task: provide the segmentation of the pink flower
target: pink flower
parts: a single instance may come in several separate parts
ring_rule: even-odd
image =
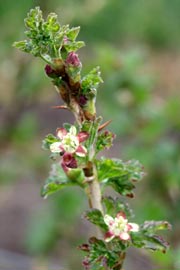
[[[81,66],[81,63],[79,59],[78,54],[77,54],[74,52],[70,52],[67,57],[66,62],[66,63],[71,65],[75,67],[77,67]]]
[[[56,153],[60,153],[65,154],[63,153],[75,154],[78,156],[83,157],[86,155],[87,151],[87,150],[81,143],[85,141],[88,137],[89,136],[87,132],[79,132],[77,135],[77,131],[75,126],[71,126],[71,127],[68,133],[67,130],[63,128],[61,128],[57,129],[57,137],[61,140],[58,142],[52,143],[50,146],[50,148],[51,152]]]
[[[105,215],[104,217],[104,221],[108,228],[109,229],[105,236],[105,241],[107,242],[111,241],[114,237],[118,237],[120,239],[125,241],[130,240],[130,236],[129,232],[135,232],[139,231],[139,225],[135,223],[128,223],[128,219],[127,221],[125,214],[123,212],[119,212],[115,218],[114,218],[109,215]]]

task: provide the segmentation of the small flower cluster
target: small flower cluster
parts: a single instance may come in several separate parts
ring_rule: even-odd
[[[135,223],[128,223],[128,219],[127,221],[126,216],[124,213],[125,212],[119,212],[116,216],[115,218],[114,218],[109,215],[105,215],[104,217],[104,221],[106,225],[107,225],[109,230],[106,234],[105,237],[105,241],[108,242],[112,240],[113,238],[117,237],[121,240],[128,241],[126,240],[130,240],[130,236],[129,232],[138,232],[139,230],[139,225]]]
[[[87,149],[81,143],[85,141],[88,137],[89,136],[87,132],[81,132],[77,133],[77,130],[75,126],[71,126],[69,130],[69,132],[64,128],[58,128],[56,132],[56,135],[59,140],[58,142],[55,142],[50,145],[50,151],[53,153],[59,153],[62,157],[62,161],[61,165],[65,172],[66,172],[71,168],[76,168],[78,167],[77,163],[76,156],[83,157],[85,157],[87,153]]]

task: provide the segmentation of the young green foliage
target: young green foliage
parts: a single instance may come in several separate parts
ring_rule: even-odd
[[[39,7],[34,8],[36,9],[31,9],[27,16],[25,20],[25,25],[27,29],[25,33],[28,39],[23,41],[15,42],[14,45],[17,48],[25,52],[33,55],[36,57],[40,57],[44,59],[48,63],[53,64],[53,58],[62,58],[62,49],[65,49],[66,54],[70,51],[75,51],[79,49],[84,46],[84,42],[80,41],[76,42],[76,38],[79,32],[80,28],[78,27],[70,29],[68,25],[61,26],[57,19],[57,14],[51,13],[48,15],[46,20],[43,19],[42,12]],[[67,40],[64,40],[65,36]]]

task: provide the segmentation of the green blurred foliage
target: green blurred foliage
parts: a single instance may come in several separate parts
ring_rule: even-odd
[[[50,112],[49,106],[56,104],[56,95],[53,91],[48,79],[44,76],[42,63],[12,49],[12,43],[23,38],[24,27],[23,21],[30,8],[40,5],[45,13],[53,11],[58,12],[60,23],[68,23],[72,26],[81,26],[80,39],[85,40],[87,44],[86,48],[81,50],[85,69],[89,70],[95,65],[101,66],[104,83],[98,93],[98,109],[105,119],[112,119],[111,129],[117,134],[120,147],[119,154],[123,159],[138,159],[144,164],[147,175],[137,191],[137,197],[133,202],[136,216],[139,221],[146,219],[166,219],[174,224],[170,239],[173,247],[166,256],[159,254],[152,255],[152,259],[163,269],[179,269],[179,228],[180,212],[179,208],[180,198],[179,190],[180,182],[180,120],[179,116],[180,98],[169,94],[159,98],[159,93],[154,91],[158,79],[152,74],[147,74],[146,69],[148,59],[145,55],[144,44],[154,50],[178,50],[180,42],[179,28],[180,24],[180,1],[153,0],[149,1],[138,0],[134,1],[130,0],[103,0],[99,1],[79,0],[62,0],[42,1],[38,0],[0,1],[0,22],[1,26],[0,47],[0,76],[1,80],[0,93],[0,104],[2,124],[0,131],[2,156],[0,160],[0,183],[14,185],[19,179],[26,178],[27,175],[36,180],[41,179],[40,183],[37,182],[38,189],[48,174],[48,162],[46,156],[40,149],[40,142],[46,133],[53,132],[65,116],[58,113],[53,114],[54,119],[46,119],[47,111]],[[53,250],[57,250],[58,244],[57,236],[64,242],[65,238],[75,246],[79,241],[81,234],[74,235],[74,227],[78,226],[79,215],[85,207],[84,203],[85,199],[79,191],[70,189],[59,193],[48,201],[44,207],[37,210],[29,225],[27,240],[27,250],[37,256],[48,254]],[[69,264],[74,268],[73,262],[77,263],[76,258],[70,256]],[[72,249],[68,247],[69,254],[73,254]],[[136,49],[126,49],[132,47]]]

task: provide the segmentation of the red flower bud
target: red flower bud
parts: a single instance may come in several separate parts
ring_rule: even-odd
[[[57,77],[57,73],[56,72],[51,66],[47,64],[45,67],[45,72],[47,76],[53,78]]]
[[[67,57],[66,62],[66,63],[75,66],[73,67],[77,67],[81,65],[81,63],[79,59],[78,54],[77,54],[74,52],[70,52]]]
[[[88,99],[83,95],[82,94],[79,98],[78,102],[80,106],[85,106],[87,102]]]

